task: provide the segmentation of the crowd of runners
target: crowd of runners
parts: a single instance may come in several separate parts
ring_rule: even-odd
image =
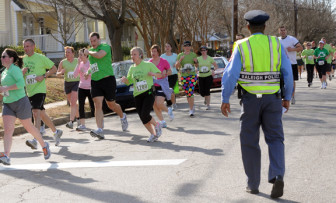
[[[104,119],[102,106],[104,99],[108,107],[120,117],[122,131],[126,131],[128,127],[127,117],[120,106],[116,101],[116,81],[112,66],[111,49],[109,45],[102,43],[98,33],[92,32],[90,36],[91,49],[81,49],[76,54],[73,47],[68,46],[64,48],[66,58],[60,62],[57,69],[53,62],[45,56],[34,52],[35,42],[31,39],[26,39],[23,43],[25,54],[21,59],[13,49],[6,49],[1,56],[1,62],[6,69],[1,73],[1,84],[0,91],[3,96],[3,109],[2,114],[4,126],[4,153],[0,153],[0,162],[6,165],[10,164],[10,153],[15,119],[19,119],[25,128],[35,139],[25,141],[26,145],[35,150],[37,149],[39,144],[42,148],[45,160],[50,157],[49,143],[44,141],[42,137],[45,133],[44,124],[52,130],[56,147],[61,143],[62,130],[57,129],[45,111],[44,104],[46,96],[46,79],[53,74],[64,78],[64,90],[70,106],[70,119],[65,127],[73,129],[76,122],[76,131],[88,131],[85,124],[85,101],[87,97],[91,110],[91,116],[95,117],[97,128],[90,131],[90,135],[99,139],[104,139]],[[161,47],[155,44],[150,48],[152,59],[144,62],[144,51],[138,47],[131,48],[131,57],[134,63],[130,68],[127,75],[120,80],[124,83],[135,87],[133,92],[137,111],[141,121],[149,133],[148,142],[153,142],[158,140],[167,124],[164,116],[166,112],[170,121],[174,120],[174,111],[177,107],[175,94],[178,92],[179,81],[185,93],[189,109],[188,116],[193,117],[195,113],[194,98],[195,88],[198,82],[200,95],[204,98],[205,110],[210,110],[210,88],[212,83],[214,71],[218,68],[213,58],[207,55],[207,46],[201,46],[199,50],[202,55],[198,56],[192,50],[191,41],[184,41],[183,46],[183,52],[178,55],[172,52],[172,45],[167,42],[164,46],[165,53],[161,53]],[[335,46],[326,43],[324,36],[316,47],[314,42],[304,42],[304,49],[297,39],[287,34],[286,28],[280,26],[279,31],[281,44],[286,50],[292,65],[294,80],[301,79],[302,72],[306,69],[308,87],[312,86],[314,76],[319,77],[322,90],[327,87],[327,78],[331,81],[335,71],[336,57]],[[295,84],[291,103],[295,105]],[[153,108],[158,120],[150,116]],[[180,81],[178,76],[180,72]]]

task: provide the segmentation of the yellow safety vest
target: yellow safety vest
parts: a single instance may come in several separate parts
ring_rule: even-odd
[[[257,35],[253,35],[241,41],[237,46],[241,56],[242,68],[238,82],[244,90],[252,94],[273,94],[279,91],[280,87],[280,78],[281,56],[281,45],[279,40],[277,37],[258,34]]]

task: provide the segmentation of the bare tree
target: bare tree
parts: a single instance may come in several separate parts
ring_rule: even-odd
[[[76,10],[85,17],[98,20],[104,22],[108,30],[109,38],[111,41],[112,53],[113,61],[123,61],[123,54],[122,49],[121,42],[123,31],[123,26],[125,22],[126,0],[116,0],[118,1],[110,0],[89,0],[91,1],[83,0],[75,0],[77,1],[69,0],[65,0],[68,6],[70,6]]]
[[[39,22],[41,27],[51,31],[48,33],[57,41],[61,43],[64,47],[68,43],[71,38],[79,31],[83,24],[82,25],[83,16],[76,12],[71,8],[67,7],[64,0],[47,0],[43,1],[35,1],[34,6],[36,5],[38,9],[44,13],[46,17],[49,17],[55,21],[48,21],[48,24],[41,24],[42,22],[40,21],[41,17],[41,12],[35,12],[36,8],[32,6],[28,1],[25,1],[24,4],[27,9],[31,14],[37,22]]]

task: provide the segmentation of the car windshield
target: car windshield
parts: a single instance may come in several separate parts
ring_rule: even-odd
[[[119,63],[114,63],[112,64],[114,71],[115,76],[116,78],[120,78],[124,76],[126,77],[128,73],[128,71],[129,69],[132,64],[131,62],[123,62]]]
[[[225,64],[223,60],[219,58],[216,58],[215,60],[216,64],[217,62],[218,68],[225,68],[226,65]]]

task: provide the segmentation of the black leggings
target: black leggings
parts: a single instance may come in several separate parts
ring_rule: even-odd
[[[307,81],[308,83],[312,83],[314,75],[313,72],[314,74],[314,64],[306,64],[307,74]]]
[[[143,124],[146,124],[151,121],[152,117],[150,114],[151,111],[154,103],[155,98],[151,90],[149,90],[135,97],[136,110]]]
[[[78,88],[78,93],[79,111],[80,119],[85,118],[85,110],[84,105],[85,107],[85,100],[87,96],[88,98],[91,110],[91,116],[94,117],[95,108],[94,107],[94,103],[92,99],[91,94],[89,89],[86,89]]]

